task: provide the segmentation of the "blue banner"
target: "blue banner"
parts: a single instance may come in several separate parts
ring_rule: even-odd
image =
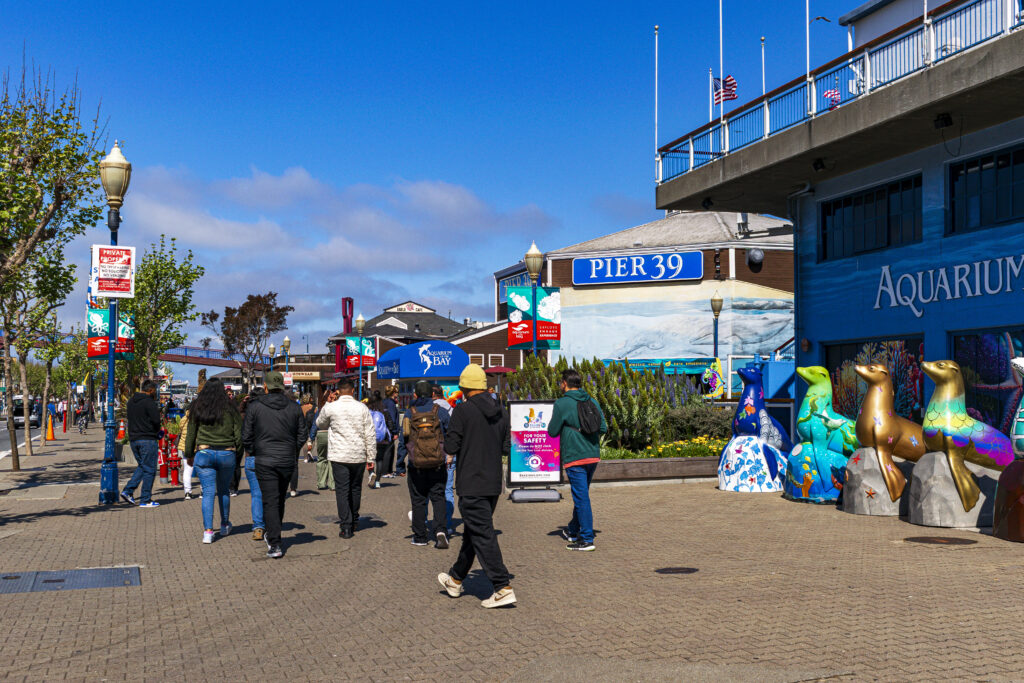
[[[573,285],[615,284],[703,279],[703,253],[698,252],[676,252],[608,257],[576,258],[572,261]]]

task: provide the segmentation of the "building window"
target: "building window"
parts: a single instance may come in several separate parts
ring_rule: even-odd
[[[838,259],[861,253],[918,242],[922,239],[922,184],[921,174],[853,194],[822,202],[819,232],[819,261]]]
[[[922,419],[922,401],[924,393],[924,375],[919,366],[923,353],[923,337],[918,336],[896,340],[870,340],[825,346],[825,365],[831,376],[833,387],[833,405],[836,411],[855,421],[867,391],[867,383],[856,374],[854,366],[878,363],[886,365],[893,383],[895,409],[898,414],[918,422]]]
[[[1024,145],[1016,148],[993,153],[949,165],[949,233],[963,233],[1024,217]]]
[[[953,360],[960,365],[965,388],[966,407],[971,416],[995,427],[1008,436],[1014,428],[1014,422],[1024,391],[1010,364],[1010,359],[1024,355],[1024,326],[952,335]]]
[[[489,354],[488,358],[489,366],[492,367],[497,367],[504,366],[504,358],[503,354]]]
[[[470,363],[474,363],[483,366],[484,364],[484,354],[469,354],[469,359]]]

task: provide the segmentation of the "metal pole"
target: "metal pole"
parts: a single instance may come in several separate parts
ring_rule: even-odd
[[[655,25],[655,87],[654,120],[655,154],[657,162],[658,158],[658,110],[659,102],[658,81],[659,77],[658,72],[658,34],[659,26]],[[661,181],[660,173],[658,173],[658,182]]]
[[[724,80],[723,51],[722,6],[723,0],[719,0],[719,64],[720,94],[719,109],[720,107],[720,122],[724,125]]]
[[[537,295],[536,297],[537,283],[537,279],[532,279],[532,304],[533,322],[532,349],[534,357],[536,357],[538,352],[537,338],[538,332]]]
[[[362,376],[363,358],[363,338],[361,335],[359,338],[359,346],[358,350],[359,358],[359,381],[358,398],[361,403],[363,396]]]
[[[714,317],[713,333],[714,357],[718,359],[719,349],[719,318],[717,314]]]
[[[99,500],[99,504],[112,504],[117,502],[119,481],[117,464],[115,458],[115,432],[116,424],[114,418],[115,384],[115,352],[119,320],[118,315],[117,298],[110,298],[108,306],[108,347],[107,408],[105,425],[105,439],[104,458],[101,468],[101,474]],[[118,208],[109,208],[108,213],[108,226],[110,230],[110,246],[117,246],[120,217]]]
[[[763,35],[761,38],[761,65],[762,87],[762,97],[766,94],[765,64],[765,38]]]
[[[290,354],[286,349],[285,355],[286,359],[286,373],[289,372],[289,358]]]

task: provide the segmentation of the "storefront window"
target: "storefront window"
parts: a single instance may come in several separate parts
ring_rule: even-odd
[[[1008,435],[1024,392],[1020,379],[1011,368],[1010,358],[1024,356],[1024,327],[953,335],[953,359],[960,365],[965,386],[966,404],[970,415],[1001,430]]]
[[[923,337],[918,336],[899,340],[871,340],[825,346],[826,367],[830,372],[833,383],[833,405],[838,412],[852,419],[856,419],[868,385],[856,374],[854,366],[876,363],[887,365],[892,380],[895,397],[894,403],[897,414],[918,422],[922,420],[923,374],[919,365],[923,350]]]
[[[857,254],[921,241],[922,237],[922,177],[918,175],[864,191],[822,202],[820,206],[821,219],[819,229],[819,256],[822,261],[838,259]]]
[[[954,233],[967,232],[1024,217],[1024,148],[1018,148],[985,155],[949,165],[949,232]]]

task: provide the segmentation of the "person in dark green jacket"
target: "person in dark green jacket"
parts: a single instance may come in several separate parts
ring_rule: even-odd
[[[568,542],[567,549],[578,551],[591,551],[595,550],[592,512],[589,494],[590,485],[600,457],[600,439],[607,431],[607,422],[599,404],[582,389],[582,380],[576,369],[563,370],[560,386],[565,395],[556,401],[548,428],[549,436],[560,436],[560,450],[561,462],[569,482],[574,505],[572,520],[561,533]],[[593,416],[595,429],[581,429],[580,417],[581,407],[585,403],[582,409]]]
[[[207,381],[191,408],[185,444],[184,456],[189,464],[194,466],[202,485],[202,512],[204,524],[203,543],[212,543],[214,538],[213,520],[214,496],[219,500],[221,522],[220,535],[227,536],[233,527],[229,521],[230,503],[229,489],[235,466],[235,455],[242,447],[241,433],[242,425],[241,417],[233,401],[229,398],[221,381],[213,378]]]

